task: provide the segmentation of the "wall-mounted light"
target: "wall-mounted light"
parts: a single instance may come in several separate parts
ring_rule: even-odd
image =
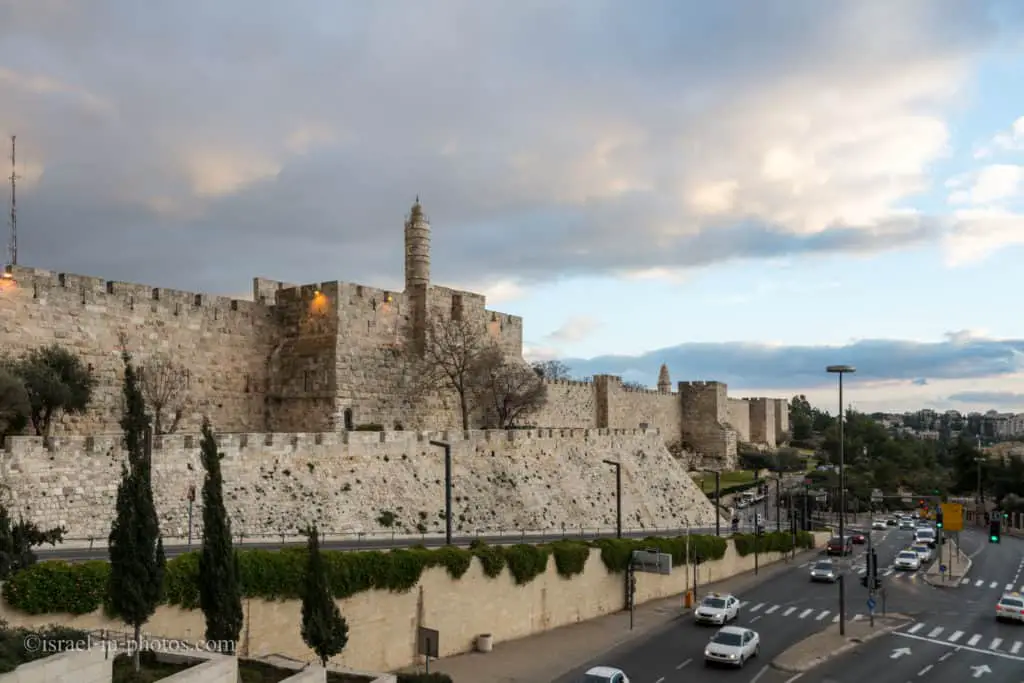
[[[386,294],[384,300],[384,302],[388,304],[392,302],[393,298],[390,294]]]
[[[14,275],[13,274],[13,266],[10,264],[6,264],[3,272],[0,276],[4,279],[13,279]]]

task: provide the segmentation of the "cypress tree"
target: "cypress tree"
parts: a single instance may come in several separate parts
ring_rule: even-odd
[[[108,589],[108,604],[112,612],[133,628],[135,641],[134,664],[137,672],[140,666],[141,628],[154,613],[162,597],[165,556],[153,497],[151,477],[151,439],[150,422],[130,355],[124,350],[122,357],[125,367],[123,387],[124,409],[120,423],[123,431],[127,455],[117,493],[116,516],[110,532],[108,549],[111,568]]]
[[[306,645],[314,651],[324,668],[330,658],[342,652],[348,641],[348,626],[333,598],[328,581],[327,570],[320,552],[318,528],[314,525],[306,531],[308,539],[307,544],[308,555],[302,597],[302,611],[301,636]]]
[[[205,473],[202,495],[203,540],[199,564],[199,582],[200,604],[206,623],[205,639],[230,648],[225,654],[233,654],[243,626],[243,614],[237,558],[233,548],[230,520],[224,504],[221,465],[222,454],[218,452],[216,440],[208,419],[204,419],[202,427],[201,458]]]

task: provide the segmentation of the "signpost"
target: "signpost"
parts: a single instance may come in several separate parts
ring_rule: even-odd
[[[425,657],[425,672],[429,674],[429,663],[431,658],[439,658],[439,631],[437,630],[424,627],[418,627],[417,632],[417,653]]]
[[[633,550],[626,577],[626,593],[627,605],[630,612],[630,630],[634,628],[635,598],[637,581],[636,572],[651,573],[670,576],[672,568],[672,554],[661,553],[657,549]],[[689,555],[689,548],[686,553]]]

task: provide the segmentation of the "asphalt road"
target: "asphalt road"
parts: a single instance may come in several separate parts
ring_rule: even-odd
[[[962,548],[974,558],[967,582],[954,589],[915,584],[901,602],[910,597],[909,604],[900,606],[898,610],[913,617],[914,621],[891,634],[873,641],[802,676],[799,683],[861,683],[872,681],[902,683],[919,680],[928,683],[1020,683],[1024,678],[1024,626],[1017,624],[1000,624],[994,620],[994,606],[1001,594],[1010,587],[1019,591],[1024,585],[1024,541],[1004,536],[1001,544],[988,544],[986,536],[974,529],[961,533]],[[788,679],[766,678],[758,683],[777,683]]]
[[[770,668],[770,662],[790,646],[823,629],[837,619],[839,588],[834,584],[812,584],[809,579],[809,566],[813,561],[805,561],[736,596],[743,602],[737,625],[752,628],[761,634],[761,652],[759,660],[750,661],[745,669],[733,672],[704,668],[703,648],[717,628],[697,626],[689,616],[683,616],[664,629],[629,643],[607,654],[605,658],[586,663],[553,683],[575,683],[588,667],[600,665],[616,666],[626,672],[632,683],[658,683],[720,681],[722,676],[746,683],[782,683],[792,676],[777,677],[782,673]],[[849,578],[846,582],[847,619],[867,616],[867,589],[860,586],[857,570],[864,565],[865,546],[857,546],[854,555],[844,560]],[[913,532],[890,531],[874,533],[873,537],[881,568],[889,566],[897,553],[909,543]],[[895,588],[896,584],[915,585],[905,579],[892,579],[893,588],[888,589],[887,608],[893,610],[911,603],[913,595]]]
[[[349,551],[384,550],[417,546],[432,548],[444,547],[446,541],[443,537],[398,537],[393,538],[377,538],[357,540],[324,540],[321,549]],[[615,532],[586,534],[573,533],[567,534],[558,533],[522,536],[513,534],[453,536],[452,545],[465,547],[477,540],[494,545],[509,545],[519,543],[548,543],[565,539],[576,540],[591,540],[614,537]],[[37,557],[42,560],[84,561],[94,559],[107,559],[108,553],[106,546],[93,548],[74,548],[57,546],[56,548],[41,548],[36,550]],[[236,547],[248,549],[276,550],[287,547],[301,547],[306,544],[301,541],[280,543],[282,542],[246,542]],[[672,530],[651,530],[624,532],[622,537],[640,539],[653,535],[662,536],[680,536],[686,533],[685,529]],[[171,557],[189,552],[187,545],[171,545],[165,547],[166,556]],[[692,534],[714,534],[716,530],[712,527],[705,529],[689,529]],[[722,535],[727,535],[730,530],[728,524],[721,524]],[[201,545],[197,542],[192,545],[193,550],[198,550]]]

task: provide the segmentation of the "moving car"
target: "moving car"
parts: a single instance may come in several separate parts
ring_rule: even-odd
[[[853,553],[852,541],[850,537],[843,539],[837,537],[833,537],[828,542],[826,548],[826,553],[829,555],[848,555]]]
[[[719,663],[731,665],[741,669],[749,659],[758,656],[760,640],[757,632],[745,628],[732,626],[725,626],[716,633],[710,640],[705,649],[705,666]]]
[[[631,683],[626,675],[622,670],[612,667],[598,666],[590,669],[585,673],[581,683]]]
[[[908,518],[904,518],[899,521],[898,529],[903,530],[908,530],[912,531],[916,528],[913,520]]]
[[[918,553],[912,550],[904,550],[897,554],[894,563],[894,568],[898,570],[907,570],[916,571],[920,569],[921,565],[921,561]]]
[[[886,530],[889,521],[891,521],[895,524],[894,520],[890,520],[877,519],[872,522],[872,530]]]
[[[911,546],[910,550],[911,550],[917,553],[922,563],[931,561],[933,554],[931,548],[925,543],[916,543]]]
[[[932,548],[936,547],[937,541],[936,530],[929,528],[916,529],[914,539],[915,544],[923,543]]]
[[[853,544],[862,545],[866,543],[866,536],[862,533],[856,532],[851,535],[851,541]]]
[[[996,617],[997,621],[1015,621],[1024,622],[1024,598],[1020,593],[1014,592],[1004,593],[996,606]]]
[[[821,561],[812,565],[810,572],[810,578],[812,582],[826,582],[833,583],[838,580],[838,572],[836,566],[830,561]]]
[[[694,618],[697,623],[706,624],[723,625],[738,618],[739,601],[734,595],[723,595],[712,593],[703,599],[694,612]]]
[[[885,525],[888,527],[894,527],[898,525],[898,520],[894,517],[888,517],[885,521]]]

